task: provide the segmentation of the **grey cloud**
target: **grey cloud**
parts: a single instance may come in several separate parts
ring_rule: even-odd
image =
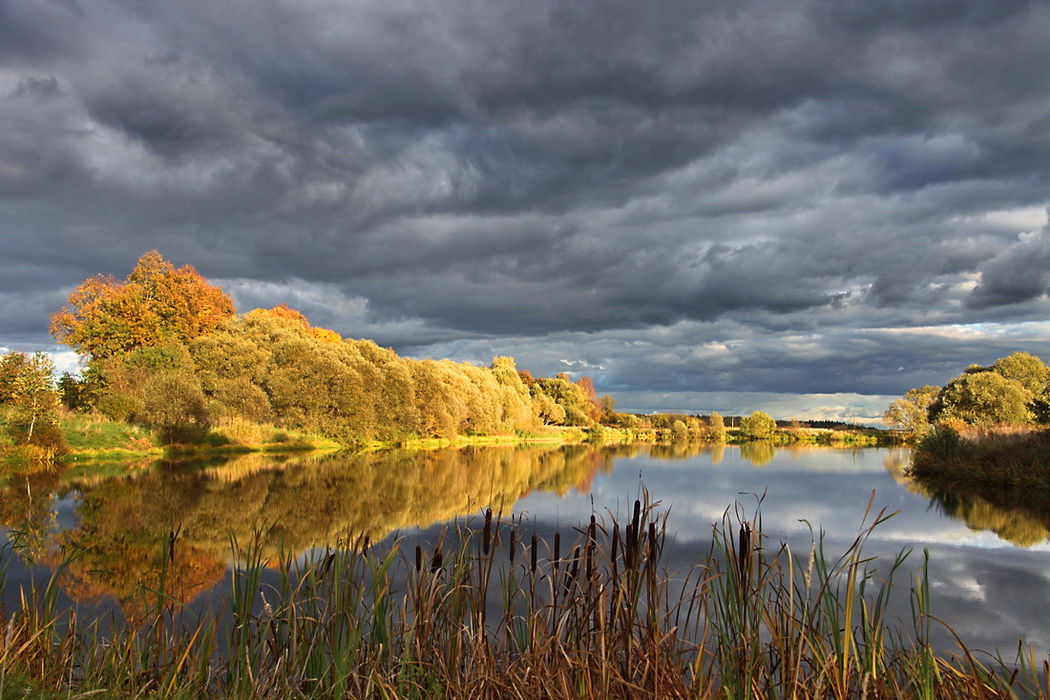
[[[980,309],[1010,305],[1032,300],[1050,294],[1050,225],[1040,231],[1022,235],[1017,243],[1003,250],[981,267],[980,281],[966,301],[971,308]]]
[[[527,3],[332,3],[93,2],[0,3],[0,294],[10,294],[0,334],[46,334],[46,315],[73,285],[98,271],[124,276],[149,248],[235,284],[243,304],[276,302],[287,293],[323,325],[416,352],[523,354],[557,372],[557,361],[539,350],[557,337],[560,359],[582,359],[604,367],[602,381],[626,391],[809,390],[897,394],[913,384],[942,381],[970,362],[991,362],[1017,338],[980,336],[971,342],[909,336],[906,344],[868,338],[864,331],[996,322],[1020,329],[1047,317],[1047,232],[1024,238],[990,214],[1045,207],[1050,175],[1050,79],[1045,70],[1050,10],[1039,2],[845,3],[766,1]],[[694,352],[733,340],[736,362],[719,357]],[[1048,354],[1026,335],[1020,345]]]

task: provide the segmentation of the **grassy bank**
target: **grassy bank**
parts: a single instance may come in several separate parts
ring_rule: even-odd
[[[421,698],[425,697],[674,698],[871,697],[932,698],[1046,696],[1035,659],[980,658],[963,648],[951,657],[936,653],[929,643],[934,624],[926,566],[906,574],[904,556],[879,564],[862,554],[863,541],[887,516],[870,514],[853,544],[838,557],[826,557],[821,540],[802,556],[761,537],[761,519],[741,521],[727,517],[713,529],[713,548],[686,571],[669,571],[665,563],[670,545],[663,515],[638,502],[627,525],[591,520],[574,541],[557,534],[545,540],[493,518],[411,551],[354,542],[303,561],[286,556],[277,562],[262,561],[259,546],[242,542],[224,617],[189,615],[165,595],[163,570],[152,594],[153,613],[140,629],[104,629],[57,607],[56,579],[24,593],[21,611],[1,611],[0,690],[41,697]],[[887,604],[896,580],[911,578],[912,619],[904,622],[889,617]],[[275,565],[282,574],[272,586],[263,584],[263,568]],[[167,546],[181,546],[174,534]]]
[[[914,451],[910,474],[923,482],[963,490],[1033,490],[1042,491],[1050,488],[1050,430],[1033,428],[1029,426],[1018,427],[1008,426],[979,427],[940,425],[919,443]]]

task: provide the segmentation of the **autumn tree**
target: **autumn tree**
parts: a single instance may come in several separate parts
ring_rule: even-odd
[[[920,388],[912,389],[905,393],[903,397],[892,402],[883,415],[883,421],[891,427],[902,430],[915,437],[922,437],[930,430],[929,413],[930,407],[934,404],[940,391],[936,386],[927,385]]]
[[[84,281],[70,295],[65,306],[51,317],[51,333],[60,342],[68,345],[81,354],[95,358],[107,358],[141,347],[173,342],[182,343],[209,332],[234,313],[233,301],[218,287],[210,284],[189,265],[177,269],[155,250],[142,256],[129,276],[122,283],[109,275],[99,275]]]
[[[563,424],[571,426],[590,426],[593,422],[590,416],[592,405],[583,388],[569,379],[563,372],[556,377],[539,379],[531,388],[534,399],[538,399],[545,405],[541,396],[551,400],[564,411]],[[549,410],[544,410],[547,416],[545,420],[548,424],[558,424],[555,415]]]
[[[776,431],[776,423],[774,419],[767,414],[761,411],[756,411],[740,420],[740,433],[746,437],[753,439],[765,439],[772,438]]]
[[[54,383],[54,362],[44,353],[37,352],[31,357],[22,353],[13,353],[0,360],[0,366],[6,375],[16,368],[10,379],[5,402],[12,408],[8,418],[13,439],[18,443],[38,446],[53,454],[66,449],[58,427],[58,415],[61,402]]]
[[[587,401],[586,412],[591,421],[596,422],[600,420],[602,413],[602,408],[600,400],[597,395],[593,382],[589,376],[582,376],[576,383],[582,391]]]
[[[706,434],[710,440],[721,443],[725,441],[726,435],[726,430],[723,417],[717,412],[712,412]]]
[[[8,403],[14,398],[16,383],[20,375],[30,367],[30,357],[24,352],[12,352],[0,357],[0,404]]]

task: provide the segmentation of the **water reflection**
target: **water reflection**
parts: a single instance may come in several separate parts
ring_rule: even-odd
[[[536,489],[564,495],[570,489],[589,491],[596,474],[610,471],[617,452],[632,453],[632,447],[606,451],[589,445],[564,448],[492,448],[419,452],[402,451],[282,460],[255,454],[210,467],[170,464],[116,478],[33,473],[10,479],[3,489],[0,524],[19,532],[18,542],[33,560],[55,566],[61,552],[76,552],[61,583],[73,601],[115,597],[128,619],[137,620],[147,611],[149,595],[162,576],[173,599],[186,604],[222,579],[231,556],[231,536],[243,545],[261,532],[262,554],[275,563],[279,552],[296,553],[338,541],[381,540],[394,531],[444,522],[476,513],[488,505],[509,515],[518,500]],[[75,525],[59,533],[54,526],[53,494],[76,489]]]
[[[945,515],[964,522],[973,532],[987,531],[1016,546],[1028,548],[1045,542],[1050,538],[1050,495],[1037,491],[1006,490],[989,493],[977,493],[926,484],[911,477],[906,473],[911,461],[907,454],[891,453],[885,460],[886,471],[893,476],[894,480],[910,492],[927,498],[932,506]]]
[[[0,482],[0,520],[33,560],[55,567],[65,552],[77,552],[61,585],[72,600],[114,599],[132,622],[145,615],[161,575],[174,602],[189,603],[224,579],[231,556],[231,535],[243,545],[263,527],[262,553],[275,561],[279,551],[302,552],[325,544],[368,537],[376,543],[394,533],[476,515],[488,505],[524,516],[541,532],[568,531],[595,511],[619,513],[634,500],[642,484],[669,509],[669,523],[684,558],[704,549],[711,527],[734,501],[757,503],[749,494],[768,494],[761,505],[764,525],[770,538],[808,538],[810,523],[834,538],[850,541],[873,490],[878,493],[876,507],[902,511],[872,538],[873,553],[892,559],[899,547],[928,547],[934,552],[942,613],[951,619],[968,619],[976,602],[999,621],[982,623],[981,635],[995,628],[998,640],[1023,629],[1031,640],[1043,633],[1001,590],[1025,585],[1029,599],[1050,599],[1047,568],[1036,559],[1050,532],[1050,502],[932,492],[907,476],[908,450],[820,448],[756,443],[739,447],[680,442],[660,445],[495,448],[283,458],[255,455],[213,464],[161,464],[117,476],[27,470]],[[1035,551],[1010,550],[982,531]]]

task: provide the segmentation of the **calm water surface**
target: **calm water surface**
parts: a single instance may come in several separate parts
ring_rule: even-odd
[[[156,585],[165,539],[178,530],[175,561],[168,564],[170,588],[182,601],[197,607],[219,605],[228,584],[232,537],[243,544],[262,531],[265,553],[300,552],[365,536],[374,542],[399,536],[433,539],[448,523],[476,518],[489,503],[528,530],[569,533],[592,515],[624,517],[645,489],[666,513],[674,541],[671,564],[684,569],[710,546],[712,527],[728,511],[750,518],[760,511],[763,531],[774,542],[786,541],[799,553],[808,552],[812,532],[823,532],[826,551],[833,557],[844,551],[859,533],[867,506],[897,514],[874,530],[863,550],[889,566],[900,549],[913,550],[904,570],[914,578],[921,566],[923,548],[930,551],[934,615],[948,621],[972,649],[1014,651],[1019,637],[1044,655],[1050,645],[1050,572],[1049,513],[1017,510],[973,501],[944,503],[902,476],[910,454],[904,449],[775,448],[765,445],[714,447],[678,443],[670,446],[493,448],[278,459],[255,455],[217,464],[137,465],[130,476],[107,476],[86,470],[17,475],[0,482],[0,542],[12,544],[40,565],[34,569],[3,547],[8,566],[5,604],[14,606],[19,585],[33,575],[48,574],[66,550],[79,552],[61,580],[66,599],[88,608],[101,600],[133,619],[145,612],[142,588]],[[904,616],[907,620],[907,582],[902,579]]]

